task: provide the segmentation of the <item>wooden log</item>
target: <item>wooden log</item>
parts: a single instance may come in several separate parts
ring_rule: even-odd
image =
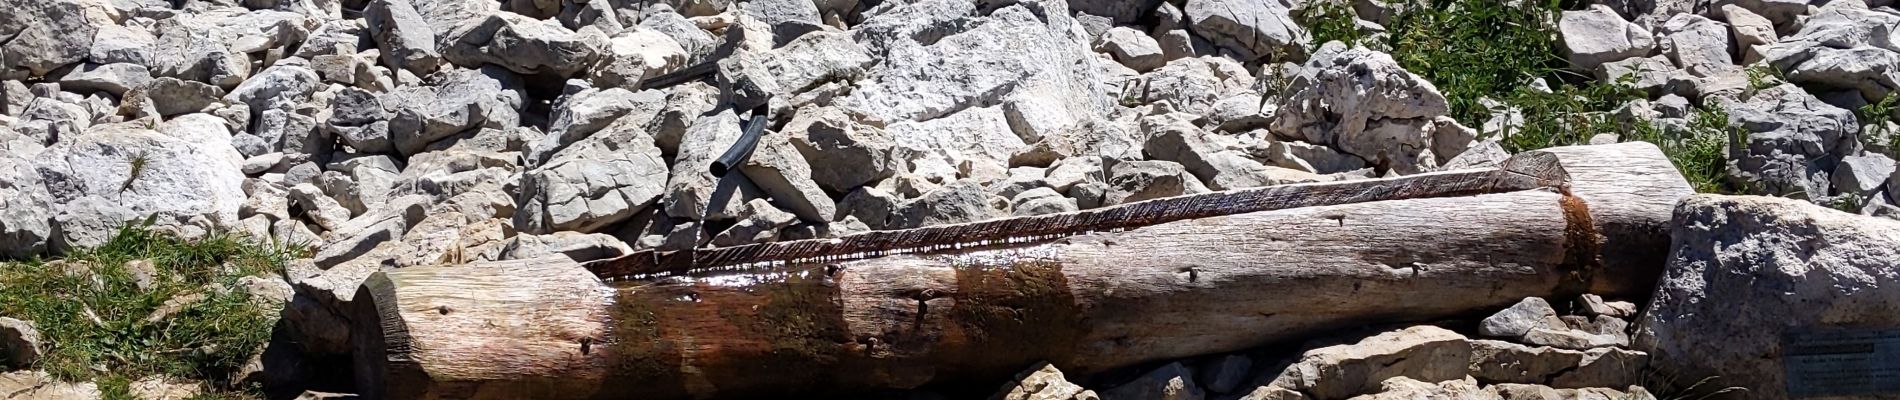
[[[755,272],[746,271],[608,287],[575,263],[519,262],[470,266],[416,267],[383,272],[371,277],[358,294],[358,321],[382,321],[357,331],[360,389],[390,398],[695,398],[759,396],[792,390],[831,391],[912,387],[933,382],[993,382],[1041,359],[1081,374],[1146,361],[1230,351],[1364,323],[1443,318],[1507,305],[1526,296],[1554,296],[1580,266],[1564,264],[1572,244],[1562,196],[1546,190],[1466,197],[1390,201],[1212,217],[1083,236],[1027,247],[887,257]]]
[[[962,382],[991,385],[1039,360],[1082,374],[1151,361],[1238,350],[1364,324],[1439,319],[1493,310],[1529,296],[1562,297],[1591,288],[1638,288],[1655,277],[1606,271],[1606,260],[1643,260],[1648,248],[1617,248],[1604,243],[1647,246],[1655,240],[1646,229],[1616,229],[1653,223],[1647,209],[1677,200],[1673,191],[1628,188],[1667,188],[1682,177],[1640,150],[1553,150],[1573,183],[1561,190],[1537,189],[1469,196],[1391,200],[1208,216],[1017,245],[694,273],[661,279],[605,283],[579,264],[553,260],[409,268],[377,273],[356,295],[354,321],[354,329],[359,389],[369,398],[739,398],[796,393],[839,393]],[[1650,165],[1627,174],[1606,160],[1629,157]]]
[[[1670,240],[1668,227],[1674,207],[1679,201],[1695,193],[1693,188],[1658,147],[1647,142],[1628,142],[1611,145],[1571,146],[1544,149],[1533,152],[1555,155],[1568,176],[1566,191],[1588,204],[1593,225],[1601,243],[1598,262],[1602,268],[1586,271],[1593,274],[1614,275],[1617,279],[1594,279],[1588,291],[1592,293],[1645,299],[1654,288],[1666,262]]]

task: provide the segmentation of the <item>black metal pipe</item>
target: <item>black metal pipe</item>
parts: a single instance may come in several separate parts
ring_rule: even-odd
[[[706,78],[715,74],[718,70],[717,59],[713,59],[679,70],[663,74],[643,81],[639,86],[641,90],[663,88],[674,86],[687,82]]]
[[[742,126],[743,132],[733,146],[711,164],[709,172],[715,177],[723,178],[727,174],[735,170],[747,160],[756,149],[757,145],[763,134],[766,121],[767,106],[762,105],[752,110],[750,120]]]

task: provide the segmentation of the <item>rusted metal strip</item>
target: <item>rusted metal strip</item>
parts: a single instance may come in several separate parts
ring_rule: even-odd
[[[825,262],[908,253],[926,253],[937,250],[1016,245],[1102,231],[1113,231],[1182,220],[1274,210],[1404,199],[1463,196],[1561,187],[1567,178],[1554,155],[1529,153],[1512,158],[1499,168],[1452,171],[1373,180],[1284,185],[1151,200],[1112,207],[1059,214],[1012,218],[902,230],[869,232],[837,238],[768,243],[695,251],[643,251],[617,258],[588,263],[586,267],[603,279],[662,277],[813,262]]]

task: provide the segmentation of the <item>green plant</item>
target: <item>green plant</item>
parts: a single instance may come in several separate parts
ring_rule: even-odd
[[[1322,0],[1310,3],[1295,12],[1294,18],[1312,37],[1311,45],[1316,48],[1328,42],[1337,40],[1350,45],[1358,44],[1369,35],[1359,29],[1355,12],[1342,1],[1332,0]]]
[[[1900,135],[1896,135],[1891,126],[1886,122],[1891,122],[1895,109],[1896,102],[1900,102],[1900,95],[1891,94],[1877,102],[1864,105],[1856,110],[1858,121],[1866,129],[1862,132],[1861,139],[1870,141],[1884,139],[1888,141],[1887,143],[1878,143],[1868,142],[1869,145],[1884,145],[1889,151],[1900,150]]]
[[[1401,66],[1433,83],[1449,100],[1452,118],[1462,121],[1482,121],[1488,110],[1477,101],[1483,97],[1512,92],[1533,78],[1564,77],[1568,64],[1559,54],[1553,27],[1560,9],[1554,1],[1529,0],[1518,2],[1499,0],[1432,0],[1429,5],[1396,14],[1390,18],[1384,47],[1392,50],[1392,56]]]
[[[149,162],[148,154],[144,153],[138,153],[133,155],[129,161],[129,172],[128,177],[119,190],[121,192],[129,190],[133,185],[142,175]]]
[[[1747,92],[1745,97],[1751,97],[1757,92],[1778,85],[1783,79],[1783,75],[1779,69],[1766,63],[1760,63],[1745,69],[1746,76],[1749,83]]]
[[[97,379],[106,389],[114,382],[159,375],[212,382],[216,386],[229,387],[228,376],[248,361],[268,338],[275,316],[253,304],[247,291],[235,289],[240,277],[280,274],[284,263],[302,250],[271,246],[229,234],[214,234],[198,240],[185,240],[149,229],[151,219],[127,225],[101,247],[71,251],[66,259],[51,262],[31,261],[0,263],[0,315],[30,320],[39,328],[46,351],[36,366],[65,381]],[[125,266],[132,260],[150,260],[154,268],[141,287],[140,277]],[[169,314],[156,313],[167,301],[182,305]]]

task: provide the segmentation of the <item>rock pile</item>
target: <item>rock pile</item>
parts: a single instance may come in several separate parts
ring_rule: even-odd
[[[1471,399],[1573,398],[1654,399],[1648,388],[1634,385],[1648,374],[1649,353],[1630,349],[1628,319],[1636,312],[1634,304],[1585,295],[1563,302],[1568,315],[1560,315],[1545,298],[1530,298],[1485,319],[1463,335],[1451,329],[1471,329],[1470,322],[1421,325],[1370,334],[1346,335],[1312,342],[1291,353],[1271,351],[1251,354],[1217,355],[1164,365],[1124,382],[1111,382],[1098,392],[1065,381],[1061,372],[1050,365],[1026,372],[1004,387],[998,396],[1007,399],[1057,398],[1146,399],[1238,398],[1251,400],[1400,399],[1438,398]]]

